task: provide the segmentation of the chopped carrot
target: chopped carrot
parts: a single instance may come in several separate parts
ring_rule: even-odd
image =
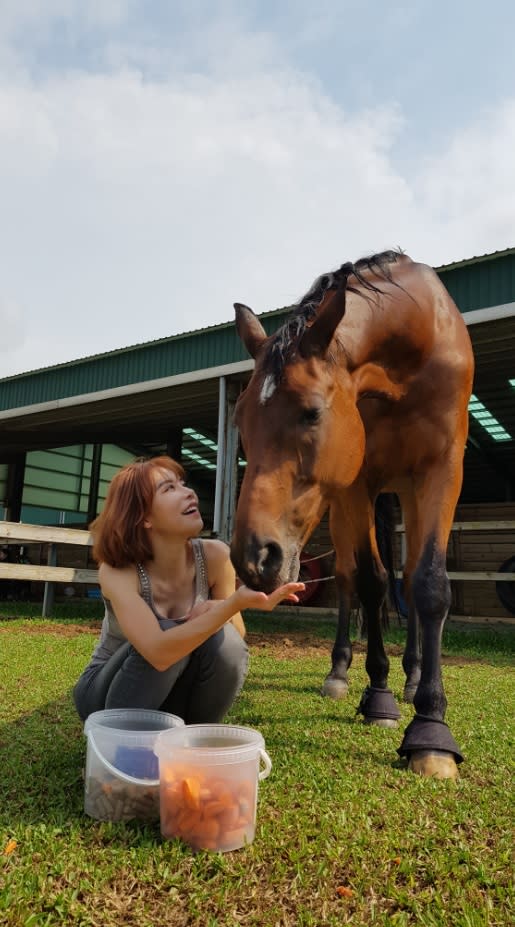
[[[216,841],[220,832],[220,827],[218,821],[213,818],[205,820],[197,822],[192,831],[192,836],[201,846],[207,841]]]
[[[194,810],[200,810],[200,784],[198,779],[191,777],[183,780],[182,787],[184,799],[188,807]]]
[[[218,799],[211,799],[211,798],[204,803],[203,804],[203,814],[207,817],[214,817],[219,815],[226,810],[226,804]]]
[[[251,780],[234,780],[229,777],[225,779],[218,775],[213,777],[198,768],[187,768],[183,765],[176,769],[170,764],[161,778],[161,828],[164,837],[179,837],[196,849],[230,849],[241,845],[253,835],[256,797],[256,783]]]
[[[235,828],[239,818],[239,810],[237,805],[233,805],[230,807],[225,809],[219,817],[221,827],[225,830],[231,830]]]
[[[344,897],[349,898],[353,896],[354,892],[349,887],[341,885],[337,887],[336,892],[340,897]]]

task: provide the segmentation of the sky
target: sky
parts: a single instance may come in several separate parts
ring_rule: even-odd
[[[296,302],[320,274],[365,255],[396,246],[433,267],[515,246],[515,6],[512,0],[305,0],[0,0],[0,378],[232,320],[234,302],[244,302],[259,313]]]

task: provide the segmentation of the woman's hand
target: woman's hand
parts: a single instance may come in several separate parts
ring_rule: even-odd
[[[297,604],[299,600],[296,593],[305,590],[305,585],[301,582],[291,582],[282,585],[268,595],[263,592],[255,591],[244,585],[239,586],[236,595],[240,601],[239,609],[242,610],[252,608],[267,611],[271,611],[283,600]]]
[[[266,611],[271,611],[283,600],[295,603],[299,601],[296,593],[305,589],[304,583],[292,582],[281,586],[268,595],[262,592],[253,590],[241,584],[233,595],[224,600],[217,599],[203,600],[198,599],[186,614],[185,619],[189,621],[211,612],[216,615],[221,609],[228,609],[227,620],[229,620],[233,615],[245,609],[256,609]]]

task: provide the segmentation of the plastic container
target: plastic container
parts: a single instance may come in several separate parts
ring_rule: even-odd
[[[155,752],[159,759],[160,783],[160,822],[162,836],[166,838],[180,838],[195,849],[231,851],[252,843],[255,833],[258,790],[258,782],[269,775],[272,763],[264,748],[264,739],[259,732],[250,728],[215,724],[196,724],[164,732],[156,739]],[[261,760],[265,767],[260,770]]]
[[[87,738],[84,808],[86,814],[98,820],[117,821],[134,819],[145,820],[159,820],[159,764],[154,749],[158,737],[161,732],[185,726],[184,721],[177,716],[165,712],[139,709],[109,709],[92,713],[85,722],[84,731]]]

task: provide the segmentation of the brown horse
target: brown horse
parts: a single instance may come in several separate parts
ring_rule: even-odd
[[[352,652],[349,634],[350,597],[356,589],[369,626],[366,667],[370,681],[359,708],[366,722],[396,727],[400,712],[388,685],[389,662],[383,644],[380,615],[387,587],[387,574],[379,554],[374,514],[379,493],[397,493],[405,522],[407,553],[404,569],[404,589],[410,606],[403,666],[406,675],[405,700],[414,702],[416,714],[406,730],[398,752],[420,774],[454,778],[462,756],[444,720],[447,703],[441,677],[441,634],[450,603],[450,586],[446,571],[446,548],[461,485],[474,364],[470,340],[461,315],[434,270],[400,253],[386,252],[340,268],[319,278],[295,308],[283,327],[269,338],[252,309],[235,303],[237,332],[256,363],[252,378],[237,402],[236,419],[248,463],[239,498],[231,554],[238,575],[248,585],[268,592],[298,575],[300,551],[327,509],[336,558],[336,582],[340,601],[337,636],[323,693],[337,698],[345,695]]]

